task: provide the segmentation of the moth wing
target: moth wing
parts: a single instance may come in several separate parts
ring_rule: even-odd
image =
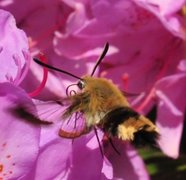
[[[62,115],[66,107],[66,105],[64,105],[62,100],[54,101],[47,101],[33,100],[33,102],[35,105],[36,110],[37,114],[34,114],[36,117],[42,121],[48,122],[50,123],[54,123],[62,119]],[[28,109],[28,112],[32,113],[32,109]]]
[[[62,100],[54,101],[47,101],[33,100],[33,104],[32,105],[28,104],[17,104],[17,111],[21,117],[24,113],[24,115],[27,119],[33,123],[38,124],[49,124],[59,122],[61,122],[61,127],[59,131],[59,136],[66,138],[72,138],[72,139],[80,136],[86,133],[87,131],[85,120],[83,113],[79,112],[74,113],[70,116],[67,119],[63,118],[63,114],[67,107],[69,106],[70,102],[66,99],[60,99]]]
[[[87,127],[86,126],[86,122],[84,116],[82,112],[75,112],[77,113],[73,113],[68,119],[62,121],[62,123],[61,127],[59,131],[59,134],[61,137],[73,139],[78,137],[82,135],[87,133],[88,131]]]

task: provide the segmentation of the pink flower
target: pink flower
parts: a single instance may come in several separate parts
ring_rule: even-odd
[[[30,55],[28,51],[28,45],[25,33],[22,31],[16,28],[15,21],[11,14],[5,11],[0,10],[0,23],[1,29],[0,33],[1,41],[1,49],[0,56],[1,60],[0,89],[0,105],[1,103],[0,112],[0,175],[0,179],[19,179],[27,175],[34,164],[38,154],[39,149],[39,145],[40,127],[32,124],[25,120],[25,117],[24,117],[18,113],[17,104],[25,104],[28,106],[34,106],[31,100],[28,96],[22,89],[17,87],[21,82],[24,78],[28,69],[28,65],[30,60]]]
[[[14,71],[19,68],[20,74],[15,78],[18,83],[13,84],[14,80],[12,84],[8,83],[1,83],[0,93],[1,97],[1,103],[5,106],[0,110],[1,116],[1,127],[0,125],[2,142],[1,147],[0,171],[3,179],[17,178],[30,179],[39,179],[68,177],[73,179],[76,178],[81,178],[85,177],[89,179],[93,177],[98,178],[104,178],[112,179],[113,175],[112,170],[112,165],[106,159],[102,159],[97,141],[93,132],[85,136],[78,139],[72,144],[72,141],[60,138],[57,133],[60,127],[57,123],[48,127],[43,126],[41,130],[39,126],[30,123],[26,117],[22,116],[18,110],[19,105],[24,108],[31,108],[34,115],[40,112],[39,107],[35,107],[31,100],[23,89],[17,87],[14,85],[19,85],[27,73],[25,70],[29,65],[30,57],[28,51],[26,56],[24,56],[25,67],[19,66],[14,66]],[[147,173],[144,169],[142,160],[139,159],[141,164],[140,166],[143,174],[147,177]],[[12,16],[3,10],[2,15],[9,15],[8,24],[13,20]],[[90,166],[91,171],[88,171],[82,174],[81,173],[85,166]],[[130,156],[127,155],[123,160],[124,162],[127,158],[129,165],[133,163],[135,164],[135,160],[131,163],[130,160]],[[22,35],[14,33],[14,38],[17,38]],[[13,49],[9,49],[9,53],[8,55],[15,51]],[[9,33],[7,30],[6,34],[9,38]],[[131,170],[130,176],[133,176],[133,172]],[[127,153],[126,149],[123,149],[123,151]],[[117,172],[114,172],[115,176],[117,176]],[[128,176],[128,174],[124,174],[122,176]],[[18,31],[14,25],[15,31]],[[24,47],[26,50],[26,42]],[[51,169],[46,172],[46,169]],[[6,48],[9,48],[7,44]],[[24,169],[22,166],[24,163]],[[7,63],[3,65],[7,65]],[[51,109],[50,103],[49,105]]]
[[[6,0],[2,0],[0,3],[1,8],[2,8],[9,11],[15,16],[18,27],[25,30],[24,31],[28,34],[27,35],[30,39],[30,46],[32,47],[31,51],[35,54],[41,51],[46,51],[46,49],[51,48],[52,44],[53,33],[56,29],[60,29],[66,21],[66,17],[69,13],[71,9],[64,5],[63,1],[56,0],[52,1],[48,0],[42,1],[36,1],[32,0],[28,2],[27,2],[23,0],[14,0],[9,2],[9,4]],[[22,4],[23,8],[19,5]],[[46,17],[50,17],[51,18],[46,18]],[[45,19],[45,21],[42,20]]]
[[[100,55],[103,45],[108,41],[110,45],[109,53],[96,72],[98,76],[102,76],[111,79],[118,85],[120,89],[133,93],[141,93],[138,97],[131,98],[130,101],[133,107],[141,113],[147,113],[153,106],[157,106],[157,118],[156,123],[160,130],[161,136],[159,142],[160,147],[165,154],[174,158],[177,158],[179,154],[179,147],[183,126],[183,116],[185,109],[185,103],[182,98],[185,91],[185,65],[184,43],[185,35],[184,8],[185,0],[180,0],[176,1],[172,0],[167,1],[149,0],[121,0],[113,2],[107,0],[81,1],[68,0],[60,1],[30,1],[28,2],[22,1],[22,6],[19,5],[20,1],[15,0],[10,3],[3,1],[0,2],[1,7],[10,11],[15,15],[18,26],[24,29],[30,39],[30,48],[34,56],[41,51],[45,52],[49,64],[73,73],[78,76],[90,73],[95,63],[95,59]],[[129,145],[116,142],[116,146],[121,150],[122,158],[118,157],[110,146],[104,144],[105,159],[101,158],[97,141],[93,132],[77,139],[73,144],[68,140],[59,138],[57,134],[60,127],[60,123],[57,118],[55,123],[48,127],[42,126],[39,142],[39,153],[37,159],[34,164],[28,166],[34,173],[27,174],[28,170],[25,171],[25,179],[44,179],[81,178],[109,179],[116,178],[147,179],[149,178],[143,163],[134,149]],[[3,12],[3,17],[0,21],[5,30],[5,37],[0,30],[0,35],[4,37],[5,44],[0,45],[0,56],[8,60],[3,62],[2,74],[0,73],[1,82],[8,81],[14,82],[14,85],[19,85],[28,92],[31,92],[41,80],[42,74],[42,68],[35,64],[28,65],[29,59],[28,47],[24,33],[17,29],[14,23],[2,20],[9,16]],[[48,81],[44,90],[37,98],[43,100],[51,100],[65,96],[65,90],[68,85],[75,81],[72,77],[54,72],[50,72],[48,77]],[[5,26],[5,22],[12,25],[14,30],[10,36],[10,26]],[[34,129],[31,125],[26,124],[29,128],[38,133],[38,129]],[[90,165],[91,171],[81,172]],[[12,113],[11,121],[15,118],[16,123],[18,117],[14,117]],[[7,107],[11,107],[11,103],[7,100]],[[25,69],[25,67],[30,67],[29,74]],[[19,37],[20,44],[17,46],[17,37]],[[48,104],[47,110],[53,107]],[[30,159],[22,159],[29,163]],[[19,126],[25,127],[25,122]],[[39,112],[38,105],[36,107],[37,113]],[[9,46],[10,42],[15,46]],[[9,115],[3,112],[5,116]],[[98,136],[102,139],[102,135]]]

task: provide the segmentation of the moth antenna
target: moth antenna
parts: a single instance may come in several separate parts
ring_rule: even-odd
[[[33,59],[36,63],[40,65],[48,68],[62,73],[67,74],[75,78],[83,81],[83,79],[69,72],[65,71],[61,69],[59,69],[55,67],[49,65],[42,62],[38,59],[37,58],[33,58]]]
[[[95,73],[96,69],[101,62],[105,56],[109,48],[109,44],[108,41],[105,45],[102,53],[98,59],[95,65],[91,74],[92,77],[94,73]]]

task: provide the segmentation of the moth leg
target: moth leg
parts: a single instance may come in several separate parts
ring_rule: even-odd
[[[119,155],[121,155],[119,151],[114,144],[111,137],[108,138],[110,144],[111,144],[112,147],[115,152]]]
[[[104,155],[101,143],[99,138],[98,135],[96,127],[94,127],[94,130],[98,143],[101,155],[102,155],[103,158],[104,156]]]

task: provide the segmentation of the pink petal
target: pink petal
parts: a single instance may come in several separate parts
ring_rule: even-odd
[[[25,61],[27,61],[29,57],[25,56],[29,56],[28,49],[28,43],[27,38],[24,32],[16,27],[16,23],[14,18],[9,12],[2,10],[0,10],[0,24],[1,28],[0,33],[1,40],[0,45],[0,53],[1,65],[0,78],[0,82],[6,82],[8,81],[13,82],[17,81],[21,78],[22,70],[23,67],[25,63]]]
[[[104,157],[103,162],[102,172],[103,174],[102,173],[103,179],[107,179],[105,178],[109,179],[113,179],[113,169],[112,165],[106,157]]]
[[[68,171],[70,161],[71,161],[72,146],[72,142],[71,140],[63,139],[58,137],[58,138],[55,139],[46,144],[41,149],[38,158],[36,166],[35,180],[46,179],[53,179],[57,176],[59,175],[64,177]]]
[[[165,27],[168,30],[174,35],[179,37],[185,39],[186,35],[184,29],[185,29],[184,16],[185,15],[180,16],[179,13],[184,5],[185,4],[185,0],[177,0],[179,1],[169,0],[164,1],[158,0],[134,0],[138,5],[146,9],[150,12],[151,12],[157,16]]]
[[[102,162],[103,164],[101,153],[100,155],[100,150],[98,146],[98,142],[93,143],[93,144],[96,148],[94,149],[87,147],[87,143],[90,141],[94,134],[94,132],[92,132],[85,136],[75,139],[74,143],[73,144],[72,165],[70,171],[69,178],[72,179],[100,179],[102,167]],[[86,170],[85,172],[85,167],[88,167],[89,170]]]
[[[186,105],[185,100],[183,97],[184,92],[185,94],[186,88],[186,75],[179,73],[181,74],[177,74],[170,76],[166,77],[159,81],[157,85],[156,86],[156,94],[159,99],[158,108],[157,126],[158,126],[160,133],[160,139],[159,143],[161,148],[164,153],[171,157],[176,158],[178,157],[179,153],[179,147],[182,134],[184,117],[184,112]]]
[[[176,0],[178,1],[172,0],[163,0],[165,1],[159,0],[145,0],[145,2],[155,6],[159,6],[158,7],[162,15],[167,15],[175,13],[179,10],[180,10],[183,5],[184,5],[185,1],[186,0]],[[144,0],[140,0],[138,1],[142,1]]]
[[[14,109],[17,107],[15,103],[23,103],[32,105],[31,99],[27,97],[24,91],[20,89],[15,87],[11,84],[7,83],[0,83],[0,105],[1,103],[0,112],[0,143],[0,165],[2,170],[0,172],[0,179],[18,179],[27,175],[30,171],[36,160],[39,148],[39,144],[40,128],[30,123],[23,117],[21,117],[15,114]]]
[[[35,54],[42,50],[46,49],[51,48],[52,44],[53,33],[58,29],[62,29],[66,22],[66,16],[68,16],[71,11],[72,11],[70,7],[69,7],[61,1],[56,0],[52,1],[48,0],[42,1],[33,1],[35,0],[28,1],[20,0],[18,1],[13,1],[13,3],[6,4],[8,5],[3,5],[3,3],[0,3],[0,7],[9,11],[14,15],[19,26],[21,28],[26,32],[28,37],[30,37],[30,43],[31,51]],[[51,18],[46,18],[46,17],[50,17]],[[22,4],[22,6],[19,5]],[[45,19],[45,21],[42,20]]]
[[[104,46],[102,45],[107,41],[111,42],[115,40],[115,43],[124,38],[120,38],[124,34],[128,36],[130,33],[138,31],[142,27],[143,27],[152,22],[154,22],[154,18],[140,8],[138,8],[133,2],[127,1],[121,1],[112,2],[100,0],[98,1],[96,0],[91,2],[89,6],[84,5],[84,7],[78,10],[84,11],[85,8],[88,13],[87,17],[83,17],[84,21],[82,28],[77,27],[75,31],[73,26],[73,30],[69,32],[69,28],[72,28],[72,26],[67,26],[68,31],[60,33],[56,33],[56,35],[54,43],[56,52],[63,54],[63,56],[70,57],[75,59],[80,58],[86,54],[91,54],[95,56],[96,55],[92,53],[97,49]],[[74,17],[73,20],[76,19],[77,22],[78,20],[79,13],[74,13],[73,16],[77,16],[77,18]],[[113,14],[115,14],[115,18],[113,18]],[[69,17],[68,21],[72,21]],[[76,24],[74,20],[72,24]],[[140,18],[141,15],[144,18]],[[126,43],[128,46],[130,45]],[[65,46],[62,44],[66,44]],[[90,51],[93,50],[93,52]]]
[[[102,157],[100,153],[100,149],[98,147],[98,142],[92,142],[92,138],[94,134],[93,132],[79,138],[73,140],[60,138],[56,138],[45,144],[42,148],[37,162],[36,169],[36,174],[35,178],[38,179],[48,179],[46,178],[52,179],[56,178],[57,179],[99,179],[102,175],[101,171],[103,162]],[[89,171],[85,171],[85,167],[89,167]],[[90,149],[90,143],[92,144]],[[50,154],[50,157],[47,156]],[[47,171],[46,173],[46,169],[48,169]],[[94,149],[93,147],[94,144]]]
[[[178,70],[181,71],[186,72],[186,59],[183,59],[183,61],[182,59],[178,65]]]
[[[107,145],[105,146],[106,156],[112,165],[113,169],[113,175],[114,179],[135,179],[148,180],[149,178],[148,173],[146,170],[145,165],[135,149],[129,144],[119,141],[113,141],[114,143],[115,148],[120,152],[120,155],[118,155],[111,145],[107,141]]]

